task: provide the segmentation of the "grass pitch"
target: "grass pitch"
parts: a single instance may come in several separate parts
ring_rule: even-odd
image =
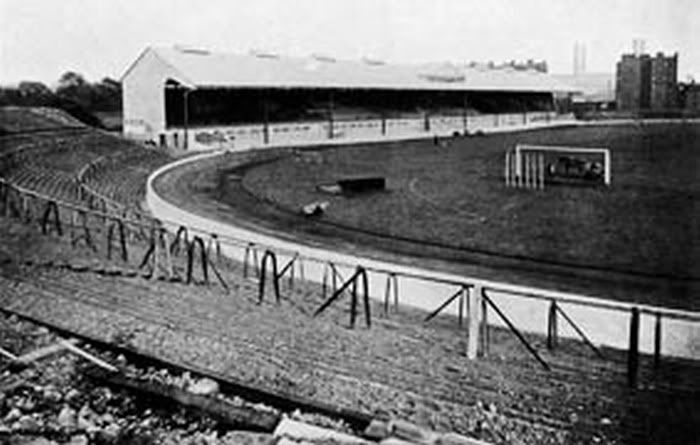
[[[560,283],[581,279],[609,282],[612,287],[639,286],[639,291],[662,292],[669,304],[686,307],[698,307],[692,299],[700,280],[700,126],[688,124],[658,124],[552,129],[479,137],[451,139],[447,147],[435,146],[430,140],[320,149],[316,155],[290,156],[246,170],[242,188],[270,206],[291,216],[307,203],[322,200],[331,202],[326,212],[318,221],[294,223],[294,229],[310,235],[321,232],[343,242],[372,243],[390,252],[489,266],[507,271],[536,270]],[[543,192],[506,188],[503,179],[504,152],[518,143],[611,148],[612,156],[612,187],[549,186]],[[387,177],[387,192],[352,197],[332,196],[317,190],[317,186],[342,178],[366,175]]]

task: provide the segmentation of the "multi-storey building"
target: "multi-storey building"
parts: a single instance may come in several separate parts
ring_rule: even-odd
[[[616,101],[618,110],[631,110],[648,109],[650,104],[649,96],[650,90],[650,57],[647,55],[635,55],[625,54],[617,64],[616,85]]]
[[[618,110],[665,110],[677,107],[677,64],[678,58],[677,53],[672,56],[665,56],[662,52],[653,57],[647,54],[625,54],[617,64],[616,83],[616,101]]]
[[[677,65],[678,58],[677,54],[667,57],[658,52],[656,56],[650,59],[651,67],[650,102],[650,108],[656,110],[677,108],[678,104]]]

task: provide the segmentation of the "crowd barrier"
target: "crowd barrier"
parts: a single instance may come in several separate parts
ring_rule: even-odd
[[[459,320],[466,316],[468,351],[470,357],[488,353],[488,326],[499,325],[511,331],[545,368],[546,364],[523,335],[522,331],[546,334],[548,347],[555,348],[559,337],[579,338],[597,354],[601,353],[598,346],[602,345],[629,350],[630,381],[634,380],[640,352],[653,354],[655,364],[664,355],[699,359],[700,355],[700,313],[619,302],[591,297],[435,272],[352,255],[328,249],[304,245],[282,237],[271,236],[220,222],[180,208],[158,194],[154,186],[159,177],[189,163],[202,161],[221,153],[207,153],[167,165],[152,174],[147,185],[147,205],[171,232],[184,224],[190,232],[205,235],[215,233],[220,241],[223,254],[235,258],[241,258],[249,271],[248,261],[258,262],[253,252],[274,252],[279,263],[304,262],[305,279],[322,284],[324,290],[332,280],[334,289],[344,277],[353,276],[359,266],[367,273],[369,297],[383,301],[385,312],[390,313],[390,301],[393,297],[395,309],[400,304],[435,312],[453,311]]]
[[[187,137],[187,150],[244,149],[303,144],[307,145],[335,143],[370,142],[393,140],[452,136],[478,132],[510,131],[559,123],[564,124],[573,120],[573,115],[550,112],[528,112],[526,113],[482,115],[469,116],[465,115],[453,116],[439,115],[405,118],[372,119],[296,122],[244,125],[198,127],[168,129],[164,137],[167,145],[183,148]]]
[[[305,282],[317,283],[326,302],[316,310],[316,316],[322,316],[326,306],[335,303],[345,292],[350,294],[350,323],[354,326],[357,315],[357,303],[363,298],[366,326],[371,328],[370,297],[383,302],[383,317],[406,306],[428,310],[427,323],[438,313],[453,311],[458,324],[466,324],[467,356],[473,358],[489,354],[489,328],[500,325],[512,333],[546,370],[550,366],[523,332],[541,333],[547,336],[547,348],[556,349],[560,337],[578,338],[590,347],[595,354],[602,355],[600,344],[628,350],[628,378],[631,385],[636,385],[641,353],[652,353],[656,368],[664,355],[700,359],[700,313],[643,305],[639,305],[442,273],[361,257],[320,247],[313,247],[219,222],[180,208],[159,195],[153,183],[176,168],[223,154],[215,151],[179,160],[158,169],[148,179],[146,200],[153,216],[138,220],[123,207],[86,191],[85,202],[78,204],[60,201],[49,196],[18,187],[0,178],[0,202],[3,214],[28,220],[39,219],[43,233],[63,236],[69,229],[72,244],[95,244],[97,233],[105,237],[106,253],[111,259],[114,248],[119,249],[122,261],[129,259],[128,243],[135,239],[150,245],[139,266],[150,270],[149,278],[157,278],[159,273],[172,274],[172,257],[183,244],[187,255],[187,282],[194,280],[195,263],[201,268],[201,281],[218,283],[227,291],[226,277],[216,267],[215,257],[225,256],[243,262],[243,276],[255,276],[259,281],[259,300],[266,295],[266,284],[271,280],[276,300],[280,298],[280,280],[287,278],[292,283],[296,274]],[[97,174],[89,172],[92,167],[87,166],[82,175]],[[102,226],[98,233],[90,227]]]

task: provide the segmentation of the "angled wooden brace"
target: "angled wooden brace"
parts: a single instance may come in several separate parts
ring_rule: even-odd
[[[94,251],[98,251],[94,243],[92,238],[91,233],[88,222],[88,216],[85,210],[75,210],[72,214],[72,218],[71,243],[72,247],[76,246],[80,240],[85,240],[86,245]],[[73,234],[73,230],[77,230],[78,224],[78,219],[80,219],[80,228],[83,233],[74,237]]]
[[[63,235],[62,225],[61,224],[58,205],[55,201],[48,201],[46,205],[44,213],[41,222],[42,233],[45,235],[50,233],[51,228],[50,225],[51,224],[59,236]]]
[[[271,276],[273,280],[273,285],[276,301],[278,304],[280,301],[279,280],[278,265],[277,258],[274,252],[266,250],[263,255],[261,262],[259,285],[259,295],[258,304],[262,303],[265,293],[267,263],[268,259],[271,261],[272,267],[272,271]]]
[[[193,280],[195,253],[197,246],[199,246],[200,256],[200,260],[204,282],[209,285],[208,270],[208,262],[206,252],[206,248],[204,242],[200,236],[194,236],[188,247],[187,254],[187,276],[186,281],[189,285]]]
[[[128,258],[127,241],[125,227],[123,221],[120,219],[114,219],[108,228],[107,233],[107,258],[111,259],[112,254],[114,234],[116,229],[119,239],[119,245],[121,252],[121,258],[123,262],[128,262]]]

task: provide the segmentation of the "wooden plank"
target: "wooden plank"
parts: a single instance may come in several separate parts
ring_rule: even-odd
[[[71,352],[84,358],[90,361],[94,364],[108,371],[113,372],[118,372],[118,368],[83,350],[77,347],[73,342],[66,340],[62,340],[60,343],[63,347]]]
[[[27,353],[20,356],[16,359],[16,363],[27,365],[31,363],[63,351],[65,348],[63,344],[59,343],[55,343],[44,347],[39,348]]]
[[[280,415],[274,412],[259,410],[244,406],[239,406],[216,397],[194,394],[174,386],[154,382],[138,380],[120,373],[111,373],[95,369],[89,369],[84,372],[90,377],[113,386],[135,392],[147,397],[163,400],[170,403],[175,402],[181,405],[201,414],[206,414],[229,426],[248,429],[257,431],[272,432],[280,422]]]
[[[9,351],[1,347],[0,348],[0,355],[1,355],[13,361],[16,361],[18,358],[19,357],[15,355]]]
[[[326,442],[331,443],[361,445],[369,445],[371,442],[352,435],[305,423],[287,418],[283,418],[274,431],[274,437],[282,439],[290,439],[295,443],[301,442],[306,443]]]

